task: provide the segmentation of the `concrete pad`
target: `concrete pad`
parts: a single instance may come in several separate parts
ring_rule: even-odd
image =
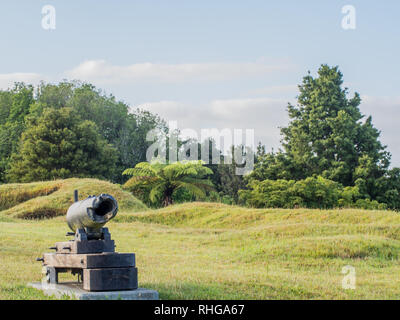
[[[79,300],[159,300],[159,296],[157,291],[141,288],[134,290],[117,291],[97,292],[89,292],[82,289],[82,284],[75,283],[71,282],[70,283],[54,284],[43,283],[39,282],[33,283],[28,283],[28,286],[43,291],[45,295],[52,296],[59,298],[66,296]]]

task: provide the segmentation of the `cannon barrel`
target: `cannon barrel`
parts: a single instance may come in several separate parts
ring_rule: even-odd
[[[101,228],[118,213],[118,204],[115,198],[108,194],[102,194],[98,196],[89,196],[86,200],[77,201],[77,192],[75,191],[74,197],[76,202],[70,206],[67,212],[67,221],[68,225],[73,232],[75,232],[79,229],[84,229],[90,238],[95,239],[101,237]]]

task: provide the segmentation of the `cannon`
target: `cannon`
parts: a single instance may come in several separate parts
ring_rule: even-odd
[[[78,194],[75,190],[74,195],[75,203],[70,206],[67,212],[67,223],[71,230],[75,233],[80,229],[82,229],[86,232],[88,239],[102,239],[102,227],[109,221],[116,216],[118,209],[118,203],[110,194],[102,194],[99,196],[90,196],[86,199],[78,202]]]
[[[36,260],[42,262],[44,277],[41,285],[55,285],[59,283],[58,273],[70,272],[74,275],[78,275],[78,281],[72,285],[79,285],[83,290],[93,291],[135,290],[138,286],[137,272],[134,253],[121,253],[115,252],[115,244],[108,229],[103,226],[117,215],[118,209],[118,204],[115,198],[108,194],[101,194],[97,196],[91,196],[79,202],[77,189],[74,194],[74,203],[69,207],[66,217],[67,223],[72,232],[68,232],[66,236],[74,236],[73,240],[56,243],[51,249],[56,251],[52,253],[44,253],[43,257]]]

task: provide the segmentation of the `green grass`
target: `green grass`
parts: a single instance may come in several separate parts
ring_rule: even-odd
[[[135,209],[124,210],[108,225],[119,252],[136,252],[140,286],[158,290],[162,299],[400,299],[400,214],[389,211],[340,210],[276,209],[249,209],[212,203],[190,203],[168,207],[164,209],[139,211]],[[0,299],[46,299],[40,292],[26,287],[27,282],[41,280],[41,264],[34,260],[57,241],[62,241],[67,230],[64,216],[40,220],[23,220],[10,213],[11,208],[0,213]],[[356,271],[356,290],[346,290],[342,288],[342,267],[352,265]]]

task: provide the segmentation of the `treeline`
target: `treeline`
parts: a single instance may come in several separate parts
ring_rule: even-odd
[[[287,108],[290,120],[288,126],[281,129],[282,149],[269,152],[260,144],[255,152],[254,169],[248,176],[237,175],[235,159],[229,164],[225,164],[222,155],[220,164],[207,164],[209,174],[198,182],[193,168],[182,166],[150,167],[152,174],[131,178],[128,188],[146,190],[142,199],[152,205],[195,200],[205,194],[206,200],[257,207],[277,207],[292,208],[299,207],[322,208],[351,207],[370,209],[400,209],[400,168],[390,168],[391,155],[379,140],[380,132],[373,126],[371,117],[365,117],[359,110],[361,99],[358,93],[349,98],[348,88],[343,88],[343,77],[338,68],[323,65],[319,68],[317,78],[307,74],[300,85],[296,105],[289,104]],[[93,177],[110,180],[117,183],[125,183],[129,177],[121,175],[126,170],[146,161],[146,153],[153,141],[146,141],[146,134],[154,128],[167,135],[168,131],[165,121],[147,111],[129,109],[128,105],[86,83],[64,81],[58,84],[41,84],[37,87],[19,83],[9,90],[0,91],[0,183],[13,182],[25,182],[74,177]],[[151,176],[153,185],[157,182],[157,190],[152,191],[152,199],[147,199],[150,184],[141,184]],[[178,148],[186,142],[178,140]],[[196,190],[206,186],[206,190]]]
[[[105,94],[90,84],[64,81],[58,84],[41,84],[37,87],[17,82],[12,89],[0,91],[0,182],[25,182],[74,177],[95,177],[120,183],[124,182],[123,172],[126,168],[146,160],[146,150],[152,142],[146,142],[146,133],[155,128],[166,130],[165,122],[156,115],[144,110],[130,110],[127,104],[116,100],[114,96]]]
[[[309,74],[302,79],[296,105],[287,105],[290,121],[287,127],[281,129],[282,141],[282,148],[276,152],[266,152],[266,148],[260,144],[257,149],[254,160],[255,164],[254,169],[250,174],[244,177],[236,174],[236,163],[226,164],[221,156],[221,164],[206,165],[212,170],[211,179],[215,188],[214,192],[208,192],[208,200],[260,208],[268,207],[285,208],[307,207],[312,208],[339,208],[350,207],[366,209],[400,209],[400,168],[390,168],[390,154],[379,140],[380,132],[373,126],[371,117],[365,117],[360,111],[359,107],[361,100],[358,92],[349,98],[348,88],[343,88],[343,77],[338,68],[322,65],[318,71],[318,76],[314,78]],[[128,187],[142,185],[144,177],[139,180],[133,177]],[[183,198],[181,193],[173,193],[172,200],[177,202],[189,200]]]

